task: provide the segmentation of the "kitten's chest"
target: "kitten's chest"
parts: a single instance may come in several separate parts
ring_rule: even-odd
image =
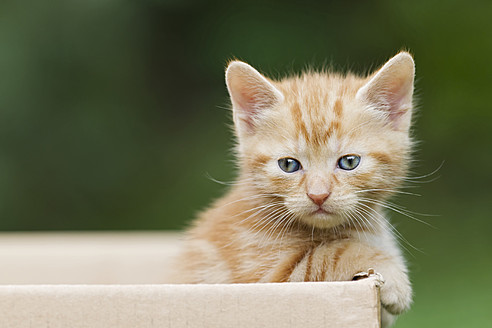
[[[249,241],[248,246],[243,250],[237,253],[240,258],[238,262],[239,278],[241,279],[247,277],[248,281],[237,281],[240,282],[276,282],[299,281],[318,281],[333,280],[332,268],[336,266],[338,253],[336,254],[341,244],[348,242],[346,238],[335,238],[335,237],[319,239],[312,238],[307,238],[301,234],[290,234],[286,233],[281,240],[271,241],[268,243],[259,239],[256,244]]]

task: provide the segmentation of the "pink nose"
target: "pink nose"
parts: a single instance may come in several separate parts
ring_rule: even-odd
[[[320,206],[327,200],[330,195],[330,193],[316,194],[307,193],[307,195],[316,205]]]

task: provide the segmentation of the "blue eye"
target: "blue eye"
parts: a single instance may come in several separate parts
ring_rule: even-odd
[[[357,155],[345,155],[338,160],[338,167],[344,170],[352,170],[356,168],[359,165],[361,157]]]
[[[291,158],[282,158],[278,160],[278,164],[281,169],[285,172],[288,173],[292,173],[298,171],[302,167],[299,161],[295,159]]]

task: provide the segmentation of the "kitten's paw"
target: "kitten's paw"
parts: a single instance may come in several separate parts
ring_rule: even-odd
[[[412,290],[408,278],[405,273],[389,275],[391,277],[387,280],[380,274],[371,268],[366,272],[359,272],[353,276],[352,280],[357,280],[367,278],[373,276],[382,282],[381,291],[381,303],[384,309],[390,314],[395,315],[399,314],[409,309],[412,301]],[[394,279],[396,275],[399,279]]]
[[[400,314],[408,310],[412,302],[412,290],[408,278],[405,273],[400,273],[397,277],[393,276],[384,276],[385,281],[381,288],[381,303],[384,309],[386,309],[389,313],[394,314]]]

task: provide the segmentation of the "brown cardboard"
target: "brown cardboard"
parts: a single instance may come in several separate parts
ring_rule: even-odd
[[[122,233],[70,234],[0,234],[0,285],[0,310],[0,327],[73,328],[110,328],[185,327],[269,327],[379,327],[379,280],[373,277],[352,282],[260,284],[174,285],[160,283],[172,256],[179,248],[179,236],[174,234],[148,233]],[[66,283],[76,283],[85,285],[66,285]],[[56,285],[38,285],[47,283]]]

